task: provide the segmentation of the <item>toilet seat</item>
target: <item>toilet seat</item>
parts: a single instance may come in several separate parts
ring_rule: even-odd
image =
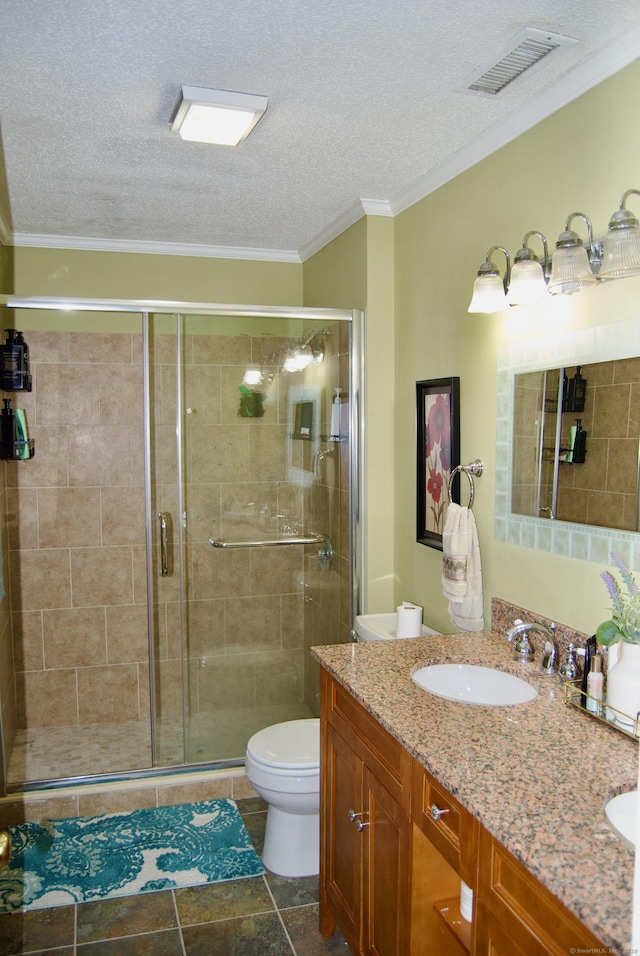
[[[319,719],[312,718],[288,721],[262,729],[251,737],[247,745],[247,754],[254,764],[277,774],[291,772],[301,776],[315,775],[319,772],[320,758]]]

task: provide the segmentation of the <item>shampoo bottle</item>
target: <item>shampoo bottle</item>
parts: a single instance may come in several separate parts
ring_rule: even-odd
[[[331,422],[330,435],[334,438],[339,438],[340,434],[340,415],[341,407],[340,398],[341,388],[335,388],[335,396],[331,408]]]
[[[573,396],[572,411],[577,412],[583,412],[585,403],[586,391],[586,381],[581,374],[581,366],[578,366],[573,381]]]
[[[24,356],[23,344],[18,341],[18,334],[15,329],[6,329],[7,338],[5,344],[0,347],[1,364],[0,369],[0,387],[4,390],[21,390],[23,386]]]

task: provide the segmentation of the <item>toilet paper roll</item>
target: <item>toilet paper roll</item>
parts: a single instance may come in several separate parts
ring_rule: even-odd
[[[412,604],[408,602],[403,602],[403,604],[397,607],[397,621],[396,634],[397,638],[410,638],[422,636],[422,618],[423,608]]]
[[[463,881],[461,881],[460,900],[460,911],[462,916],[466,921],[471,922],[472,918],[473,902],[473,890]]]

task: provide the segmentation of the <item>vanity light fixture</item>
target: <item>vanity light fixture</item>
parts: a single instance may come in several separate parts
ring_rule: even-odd
[[[295,344],[287,351],[283,365],[283,370],[288,372],[301,371],[311,365],[321,364],[324,360],[325,354],[324,343],[320,337],[329,334],[324,331],[319,333],[313,333],[305,340],[300,344]]]
[[[472,299],[468,309],[469,313],[477,313],[496,312],[506,310],[508,306],[506,295],[506,290],[509,286],[511,273],[509,252],[503,246],[493,246],[487,251],[485,261],[479,269],[474,284]],[[506,268],[504,279],[502,279],[499,270],[491,261],[491,255],[498,250],[505,254]]]
[[[550,258],[548,252],[548,245],[546,237],[540,232],[533,230],[526,233],[522,241],[522,247],[515,255],[510,284],[507,295],[507,301],[508,305],[525,304],[531,304],[544,298],[548,295],[547,284],[550,273]],[[526,243],[534,235],[541,239],[543,247],[543,262],[536,256]]]
[[[574,212],[567,217],[564,230],[558,238],[553,256],[549,256],[546,237],[536,230],[528,231],[523,238],[521,249],[516,253],[512,271],[510,267],[509,254],[503,246],[492,246],[475,279],[472,301],[467,311],[488,313],[502,311],[512,305],[525,305],[540,301],[549,293],[553,295],[570,295],[595,285],[598,281],[640,275],[640,223],[636,215],[625,207],[630,195],[640,196],[640,190],[633,188],[623,193],[618,209],[612,215],[604,239],[594,238],[591,220],[584,213]],[[491,253],[500,249],[505,255],[507,264],[504,282],[491,260]],[[586,242],[570,227],[575,218],[581,218],[586,224],[588,236]],[[530,237],[536,235],[543,244],[543,259],[535,255],[528,245]]]
[[[640,225],[638,220],[631,211],[626,209],[626,199],[633,194],[640,196],[640,190],[634,189],[629,189],[622,195],[619,208],[611,217],[608,227],[608,231],[603,241],[602,265],[599,274],[601,280],[623,277],[640,274]]]
[[[182,139],[219,145],[236,146],[247,137],[267,109],[268,98],[264,96],[221,90],[215,90],[189,86],[182,86],[182,97],[172,122],[171,132],[179,132]]]
[[[568,216],[565,223],[565,230],[560,235],[556,243],[556,250],[552,257],[551,275],[548,288],[549,293],[571,295],[597,283],[596,275],[602,261],[593,239],[592,221],[582,213],[576,212]],[[584,245],[578,234],[569,227],[576,216],[582,218],[588,226],[588,250]]]

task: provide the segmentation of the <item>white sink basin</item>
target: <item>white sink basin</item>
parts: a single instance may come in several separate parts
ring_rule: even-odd
[[[605,806],[605,814],[612,828],[631,845],[635,847],[636,839],[636,822],[638,790],[623,793],[611,799]]]
[[[508,706],[525,703],[536,698],[538,692],[533,686],[513,675],[491,668],[476,665],[462,664],[436,664],[421,668],[412,674],[413,681],[421,687],[434,695],[458,702],[488,706]]]

